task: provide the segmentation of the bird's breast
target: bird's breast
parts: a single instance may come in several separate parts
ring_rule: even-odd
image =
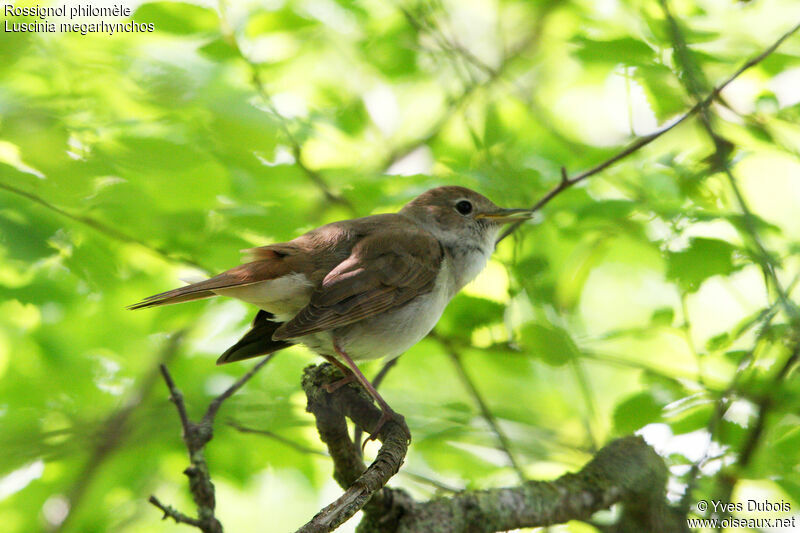
[[[485,267],[492,252],[491,246],[468,245],[460,243],[446,248],[450,258],[447,265],[450,272],[450,278],[453,284],[451,297],[474,279]]]
[[[406,304],[352,324],[332,330],[340,347],[345,350],[352,359],[359,360],[397,357],[417,343],[431,331],[438,321],[452,296],[452,282],[449,268],[441,268],[432,291],[417,296]],[[301,338],[301,342],[318,353],[334,356],[331,332],[322,332]]]

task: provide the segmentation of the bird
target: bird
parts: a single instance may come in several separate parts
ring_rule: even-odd
[[[501,208],[480,193],[460,186],[442,186],[425,191],[396,212],[328,223],[290,241],[244,250],[250,260],[208,279],[145,298],[128,309],[141,309],[220,296],[234,298],[256,306],[258,311],[247,334],[220,356],[216,364],[225,364],[271,353],[300,343],[341,369],[344,378],[325,387],[329,392],[357,380],[381,408],[381,416],[369,439],[375,439],[386,420],[399,420],[410,440],[410,433],[402,417],[394,412],[356,365],[355,361],[396,358],[426,336],[435,326],[450,300],[483,270],[493,252],[500,229],[506,223],[532,217],[530,208]]]

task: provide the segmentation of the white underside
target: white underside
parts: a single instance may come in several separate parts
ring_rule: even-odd
[[[434,284],[437,288],[432,292],[419,296],[403,306],[334,330],[338,344],[353,360],[360,360],[382,358],[392,359],[402,354],[428,334],[438,321],[451,297],[448,288],[449,283],[444,282],[448,274],[443,270],[438,276],[442,282]],[[305,336],[298,340],[319,354],[334,356],[331,331],[327,331]]]
[[[308,302],[314,285],[302,273],[294,273],[275,279],[241,286],[214,290],[217,295],[235,298],[254,305],[273,314],[278,322],[286,322],[295,316]]]

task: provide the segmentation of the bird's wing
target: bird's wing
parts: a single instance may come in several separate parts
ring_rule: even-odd
[[[288,254],[289,243],[274,244],[275,249],[271,251],[269,246],[262,248],[256,261],[240,265],[211,278],[176,289],[154,295],[128,307],[128,309],[137,309],[183,302],[206,298],[215,296],[214,290],[247,285],[280,277],[294,271],[296,266],[293,261],[295,257]]]
[[[313,293],[308,305],[275,332],[273,339],[282,340],[343,326],[405,304],[414,297],[431,291],[443,260],[443,252],[439,243],[432,235],[421,229],[397,227],[363,237],[354,245],[349,256],[327,274],[320,285]]]

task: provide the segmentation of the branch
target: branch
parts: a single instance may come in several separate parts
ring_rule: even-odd
[[[215,417],[223,402],[229,398],[248,381],[265,365],[271,360],[275,354],[271,354],[260,361],[251,369],[210,403],[200,422],[194,422],[189,418],[182,393],[177,387],[166,366],[162,364],[159,368],[170,393],[170,400],[174,403],[180,419],[182,428],[182,437],[189,454],[190,464],[183,472],[189,479],[190,490],[197,507],[198,517],[193,518],[159,502],[155,496],[150,497],[149,502],[164,512],[164,518],[171,517],[177,522],[193,525],[205,533],[222,533],[223,527],[215,515],[215,490],[204,455],[205,446],[213,437],[213,425]]]
[[[607,530],[616,532],[631,531],[646,531],[662,533],[688,532],[685,517],[666,504],[665,489],[668,472],[663,460],[639,437],[627,437],[609,443],[578,473],[565,475],[552,482],[528,481],[518,487],[462,492],[452,497],[417,503],[400,495],[396,500],[395,520],[379,522],[367,514],[357,530],[361,533],[435,531],[439,533],[486,533],[520,528],[548,526],[574,520],[587,520],[597,511],[608,508],[615,503],[622,503],[622,510],[619,521]]]
[[[589,464],[576,474],[568,474],[552,482],[530,481],[513,488],[460,492],[453,496],[422,503],[416,502],[401,490],[382,488],[399,469],[405,457],[408,444],[404,430],[394,421],[386,422],[378,436],[383,444],[374,462],[367,468],[362,461],[357,446],[349,437],[345,416],[367,431],[373,430],[382,414],[361,389],[351,384],[328,394],[323,387],[342,377],[330,364],[306,367],[302,383],[308,399],[307,409],[314,414],[320,437],[327,446],[334,463],[334,478],[346,490],[342,496],[319,512],[313,519],[299,529],[297,533],[315,533],[332,531],[362,508],[365,516],[357,530],[363,533],[438,531],[444,533],[473,532],[491,532],[523,527],[535,527],[562,523],[572,519],[587,519],[596,511],[621,502],[622,511],[619,521],[607,531],[657,531],[661,533],[686,532],[685,517],[667,505],[665,498],[666,467],[660,457],[639,437],[629,437],[612,442],[600,451]],[[167,516],[192,524],[193,519],[160,505]]]
[[[800,29],[800,23],[784,34],[765,50],[747,61],[735,72],[721,84],[716,87],[703,99],[699,101],[683,115],[667,126],[635,140],[615,155],[599,164],[571,178],[567,174],[566,169],[562,168],[562,176],[560,182],[548,192],[532,207],[532,211],[538,211],[563,191],[606,169],[652,142],[710,105],[726,87],[747,70],[758,64],[776,50],[783,42]],[[522,225],[525,221],[517,221],[504,231],[495,242],[500,242]]]
[[[349,438],[345,416],[368,432],[380,418],[380,412],[359,387],[344,386],[331,393],[325,392],[324,385],[335,382],[341,375],[331,365],[306,367],[302,383],[308,399],[307,409],[314,414],[320,436],[327,446],[334,463],[334,479],[347,490],[341,497],[323,509],[296,533],[331,532],[363,507],[364,518],[357,528],[362,533],[379,533],[437,531],[444,533],[471,532],[492,532],[524,527],[546,526],[577,519],[587,519],[598,510],[622,503],[621,518],[609,531],[657,531],[661,533],[686,532],[685,517],[667,505],[665,498],[667,469],[660,457],[639,437],[630,437],[612,442],[600,451],[586,467],[576,474],[568,474],[552,482],[530,481],[513,488],[460,492],[454,496],[421,503],[414,501],[402,490],[382,488],[401,465],[408,449],[404,431],[393,421],[386,423],[379,436],[383,444],[374,462],[367,468],[361,460],[357,445]]]
[[[349,437],[345,416],[366,431],[372,432],[381,417],[381,412],[361,389],[355,386],[344,386],[331,393],[327,393],[322,386],[334,382],[342,376],[329,364],[306,367],[303,378],[303,388],[307,397],[307,410],[315,416],[317,428],[321,438],[327,446],[334,463],[334,478],[346,491],[342,496],[319,512],[307,523],[299,529],[296,533],[315,533],[332,531],[363,507],[366,515],[384,516],[387,500],[378,492],[399,469],[407,453],[408,443],[405,431],[395,420],[389,420],[383,425],[378,437],[382,445],[373,463],[367,468],[362,461],[357,446]]]

